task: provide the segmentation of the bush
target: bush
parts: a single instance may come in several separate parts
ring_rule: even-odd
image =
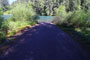
[[[59,18],[57,24],[60,25],[64,25],[64,24],[69,26],[76,27],[85,27],[90,26],[90,10],[87,10],[87,11],[83,9],[78,9],[74,11],[70,12],[72,11],[67,12],[66,9],[67,8],[63,5],[60,5],[59,9],[58,10],[57,15]]]
[[[59,18],[59,23],[62,24],[65,20],[67,16],[67,14],[65,6],[61,5],[59,8],[57,14],[58,12],[57,16],[58,15],[60,19]]]
[[[3,12],[2,8],[0,8],[0,45],[2,42],[3,44],[6,39],[7,27],[7,23],[3,17],[2,18]]]
[[[9,21],[8,24],[9,31],[7,32],[17,32],[19,30],[23,27],[30,25],[30,24],[27,20],[26,22],[24,21],[20,22],[22,21]]]
[[[68,18],[68,22],[72,24],[73,26],[78,27],[83,27],[88,25],[87,22],[88,24],[88,19],[90,15],[88,14],[89,13],[83,10],[77,10]]]
[[[26,3],[28,4],[24,3],[20,3],[20,2],[16,4],[15,4],[13,8],[12,6],[12,9],[8,12],[12,15],[10,19],[8,19],[8,25],[7,23],[8,27],[8,33],[12,35],[15,34],[17,34],[15,33],[24,27],[29,26],[30,26],[34,24],[35,24],[35,22],[37,21],[33,20],[36,15],[35,14],[34,9],[33,11],[33,7],[31,3],[32,2]]]
[[[1,29],[3,22],[4,18],[0,15],[0,29]]]
[[[0,16],[0,44],[5,38],[6,40],[5,34],[6,36],[6,33],[3,27],[4,25],[3,26],[4,21],[3,17]]]
[[[3,15],[3,10],[1,6],[0,7],[0,15]]]
[[[1,16],[0,17],[0,38],[2,41],[5,37],[6,38],[7,33],[8,34],[12,35],[16,34],[16,32],[25,27],[30,26],[36,23],[35,22],[33,19],[35,15],[35,13],[33,9],[32,5],[29,1],[29,3],[25,4],[27,3],[18,3],[13,6],[15,7],[12,7],[9,11],[10,14],[12,15],[10,19],[6,20]],[[1,12],[1,11],[0,10],[0,12]]]
[[[1,6],[0,9],[0,30],[3,23],[4,18],[2,16],[3,14]]]
[[[12,13],[11,11],[12,17],[14,21],[19,20],[24,21],[22,20],[27,21],[25,20],[30,21],[31,21],[33,17],[34,15],[35,17],[35,13],[31,4],[30,3],[24,4],[26,3],[18,3],[14,6],[16,7],[13,7],[12,11],[11,9]]]
[[[87,13],[88,15],[89,16],[87,21],[86,26],[90,27],[90,11],[89,9]]]
[[[60,6],[57,12],[58,20],[57,24],[61,25],[62,24],[67,23],[67,19],[71,16],[72,12],[66,12],[66,7],[64,5],[60,5]],[[57,17],[56,16],[56,18],[57,18]]]

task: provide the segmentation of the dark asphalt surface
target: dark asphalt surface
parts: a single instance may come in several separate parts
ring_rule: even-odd
[[[27,31],[21,36],[18,39],[17,43],[10,48],[6,52],[0,59],[1,60],[90,60],[88,57],[88,55],[78,43],[73,40],[65,33],[57,27],[55,25],[47,23],[40,23],[39,25],[31,28]]]

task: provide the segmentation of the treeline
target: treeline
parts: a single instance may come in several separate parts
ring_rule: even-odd
[[[7,11],[9,7],[9,5],[8,0],[0,0],[0,6],[2,7],[3,11]]]
[[[40,15],[49,16],[47,15],[51,16],[49,15],[53,16],[51,15],[56,15],[56,13],[60,5],[64,5],[66,7],[66,11],[69,12],[70,11],[74,11],[80,8],[87,10],[90,9],[90,0],[21,0],[22,3],[25,2],[32,1],[34,5],[33,6],[37,14]],[[16,0],[19,1],[20,1],[20,0]]]
[[[58,9],[60,5],[64,5],[66,7],[66,11],[69,12],[70,11],[74,11],[80,8],[87,10],[90,9],[90,0],[19,0],[15,1],[12,5],[17,4],[19,2],[26,3],[30,2],[29,1],[33,3],[33,7],[37,14],[43,16],[43,15],[46,16],[55,16]],[[7,10],[9,9],[9,5],[8,0],[0,0],[0,4],[5,12]]]

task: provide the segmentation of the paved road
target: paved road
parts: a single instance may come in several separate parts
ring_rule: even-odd
[[[40,23],[40,24],[36,26],[31,28],[21,36],[17,39],[20,40],[14,45],[10,48],[8,50],[1,59],[2,60],[90,60],[87,55],[87,54],[81,47],[78,43],[74,41],[65,33],[57,27],[55,25],[47,23]]]

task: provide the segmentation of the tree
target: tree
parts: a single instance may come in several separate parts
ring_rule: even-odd
[[[28,1],[32,1],[34,4],[34,10],[35,10],[37,14],[42,16],[43,15],[48,16],[46,15],[53,16],[51,15],[56,15],[56,12],[60,5],[64,5],[66,9],[67,12],[72,11],[74,11],[78,9],[85,9],[86,10],[90,8],[90,0],[18,0],[16,1],[21,1],[22,3],[26,2],[27,4]]]
[[[8,0],[0,0],[0,4],[2,7],[5,12],[8,8],[8,4],[9,6]]]
[[[3,10],[1,6],[0,7],[0,15],[4,14],[3,13]]]

